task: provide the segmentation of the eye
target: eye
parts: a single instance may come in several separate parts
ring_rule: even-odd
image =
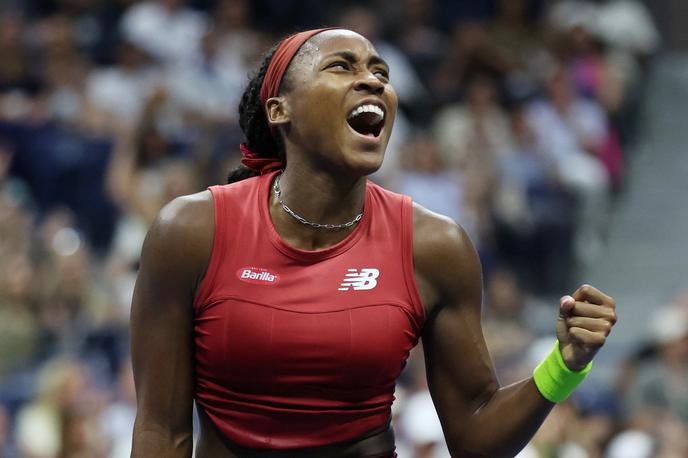
[[[348,62],[342,61],[337,61],[327,66],[326,68],[330,69],[332,68],[336,69],[349,70],[350,66]]]
[[[380,68],[373,71],[374,75],[375,75],[379,78],[381,78],[387,80],[389,79],[389,72],[385,69]]]

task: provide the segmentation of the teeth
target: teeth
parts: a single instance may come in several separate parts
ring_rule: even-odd
[[[379,107],[375,105],[371,104],[366,104],[359,107],[355,109],[349,114],[348,119],[350,119],[365,112],[369,112],[377,114],[381,119],[384,119],[384,114],[383,110]]]

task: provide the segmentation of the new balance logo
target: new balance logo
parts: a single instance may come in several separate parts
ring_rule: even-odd
[[[274,274],[263,268],[249,267],[242,267],[235,273],[240,280],[250,283],[275,285],[279,280],[279,274]]]
[[[364,268],[359,271],[356,269],[348,269],[344,279],[337,290],[342,291],[347,291],[352,288],[355,290],[371,290],[377,286],[377,279],[380,274],[379,270],[374,268]]]

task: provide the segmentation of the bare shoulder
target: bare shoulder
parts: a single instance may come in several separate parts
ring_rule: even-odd
[[[164,264],[169,269],[180,271],[192,272],[196,275],[203,275],[212,250],[214,231],[214,207],[211,192],[206,190],[195,194],[178,197],[164,206],[151,226],[145,240],[142,255],[142,263]]]
[[[465,242],[468,237],[462,227],[450,218],[438,213],[433,212],[414,202],[413,206],[414,254],[418,255],[423,253],[416,253],[416,248],[420,249],[424,252],[428,251],[433,252],[443,252],[450,244],[458,247],[461,243]]]
[[[475,294],[476,285],[479,293],[481,287],[481,270],[478,256],[469,236],[464,229],[450,218],[433,212],[414,202],[413,221],[413,243],[414,261],[418,283],[429,285],[434,291],[434,297],[443,302],[453,302],[457,295]]]
[[[199,193],[177,197],[164,206],[160,211],[157,218],[151,228],[161,232],[165,234],[194,236],[198,230],[203,228],[208,225],[213,226],[214,216],[214,210],[211,192],[206,190]]]

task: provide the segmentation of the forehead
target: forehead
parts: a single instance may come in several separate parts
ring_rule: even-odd
[[[352,31],[343,29],[335,29],[322,32],[315,36],[309,41],[307,46],[311,48],[314,56],[316,60],[321,59],[331,54],[344,51],[353,52],[362,58],[371,55],[379,55],[370,41],[361,35]]]

